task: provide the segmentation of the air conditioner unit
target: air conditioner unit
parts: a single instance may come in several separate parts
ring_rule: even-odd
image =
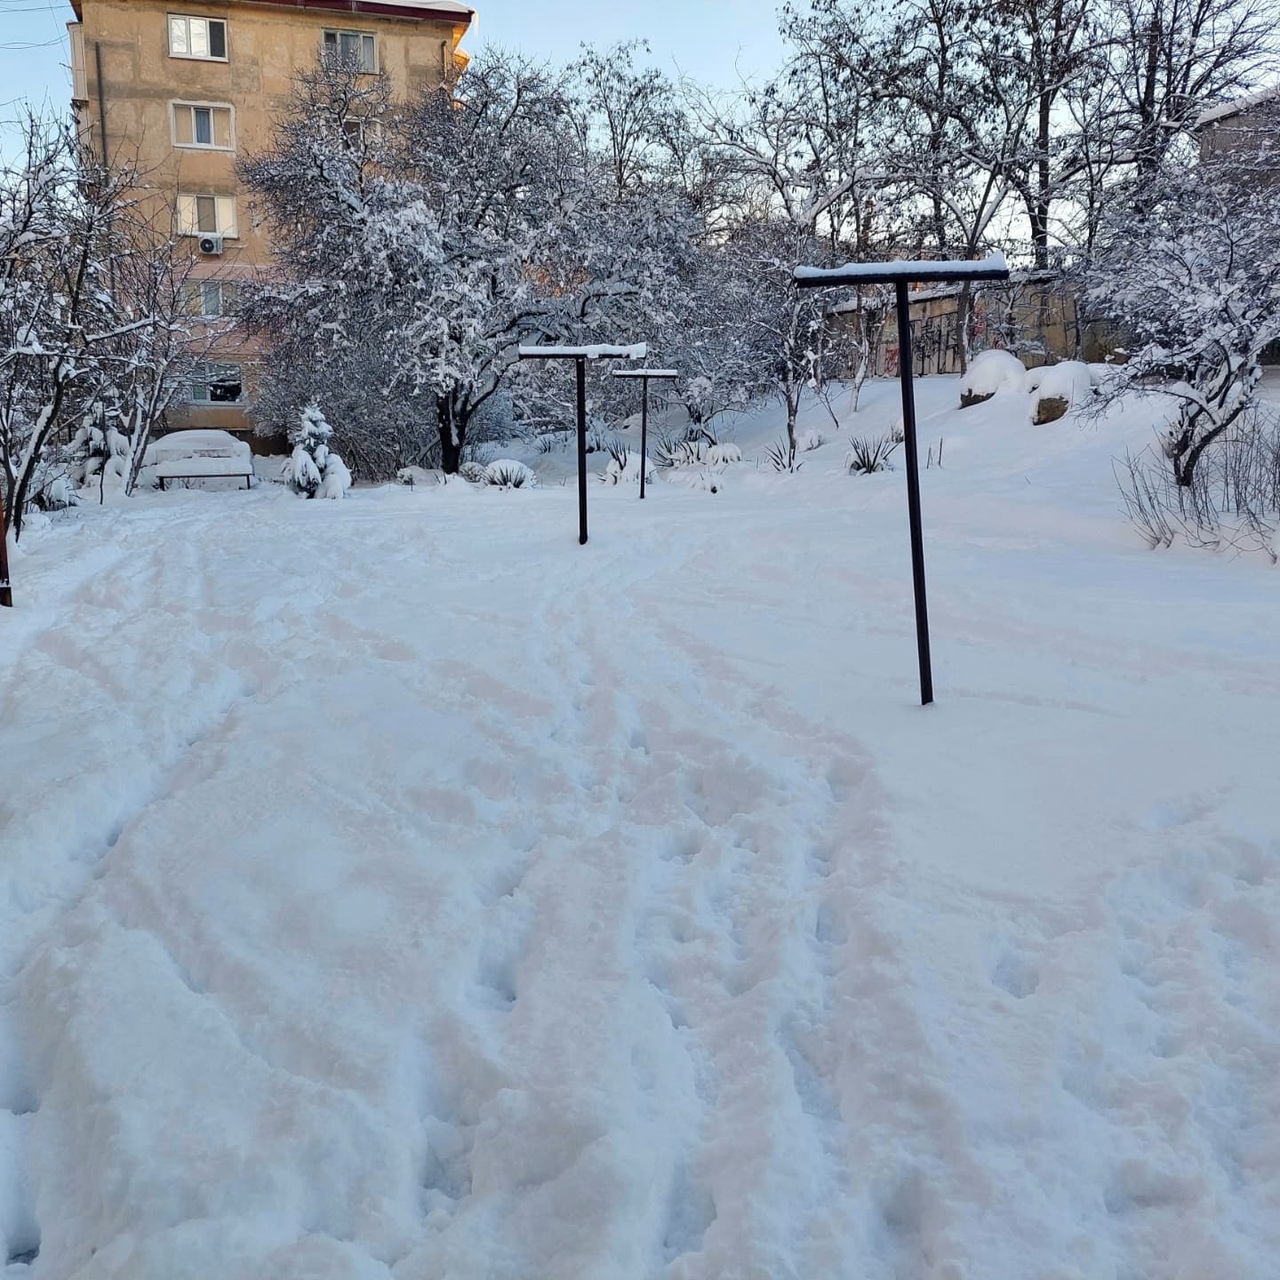
[[[201,254],[213,256],[223,255],[223,234],[204,234],[199,237],[198,247]]]

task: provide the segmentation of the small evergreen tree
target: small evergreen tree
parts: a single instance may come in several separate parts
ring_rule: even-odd
[[[298,427],[291,434],[293,449],[289,470],[289,483],[295,491],[309,498],[317,497],[341,499],[352,482],[350,472],[339,455],[330,448],[329,441],[332,435],[332,428],[317,405],[313,401],[301,411]]]

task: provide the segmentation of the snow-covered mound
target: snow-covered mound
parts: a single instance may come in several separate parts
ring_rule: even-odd
[[[1026,389],[1031,392],[1030,414],[1033,422],[1038,424],[1055,420],[1085,401],[1092,393],[1093,379],[1089,364],[1077,361],[1063,361],[1053,365],[1040,367],[1026,372]]]
[[[976,354],[970,361],[967,371],[961,378],[959,387],[961,404],[967,406],[988,399],[1001,389],[1023,390],[1027,371],[1021,360],[1008,351],[993,348]]]

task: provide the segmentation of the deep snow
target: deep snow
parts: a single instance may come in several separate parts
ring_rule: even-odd
[[[745,460],[717,472],[717,487],[592,485],[590,544],[579,549],[568,455],[521,455],[545,473],[540,489],[357,488],[341,503],[304,502],[279,489],[161,494],[55,521],[14,556],[16,610],[0,617],[0,1243],[5,1280],[761,1278],[880,1280],[1262,1280],[1280,1274],[1280,810],[1276,798],[1280,629],[1276,571],[1261,561],[1144,550],[1121,516],[1109,458],[1150,435],[1143,421],[1030,426],[1022,392],[957,413],[955,378],[919,382],[922,451],[943,436],[945,465],[922,474],[938,704],[918,708],[902,473],[844,475],[848,435],[879,434],[899,419],[895,385],[873,384],[841,431],[814,405],[802,425],[827,439],[792,477],[751,465],[780,429],[777,411],[735,425]]]

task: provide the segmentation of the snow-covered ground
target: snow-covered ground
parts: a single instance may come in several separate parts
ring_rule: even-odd
[[[1276,571],[1263,561],[1145,550],[1121,517],[1109,459],[1149,435],[1142,421],[1031,427],[1016,392],[959,414],[954,378],[920,383],[923,447],[945,437],[944,464],[922,474],[938,704],[918,708],[902,473],[845,475],[848,434],[879,434],[897,419],[894,384],[869,386],[863,411],[838,433],[815,406],[802,426],[828,437],[793,477],[752,465],[780,427],[776,411],[736,424],[745,459],[706,487],[593,485],[591,543],[580,549],[566,457],[539,458],[541,489],[358,488],[343,502],[304,502],[271,485],[246,493],[177,492],[81,511],[30,537],[13,564],[18,609],[0,616],[0,1271],[5,1280],[632,1280],[1263,1280],[1280,1275],[1280,611]]]

